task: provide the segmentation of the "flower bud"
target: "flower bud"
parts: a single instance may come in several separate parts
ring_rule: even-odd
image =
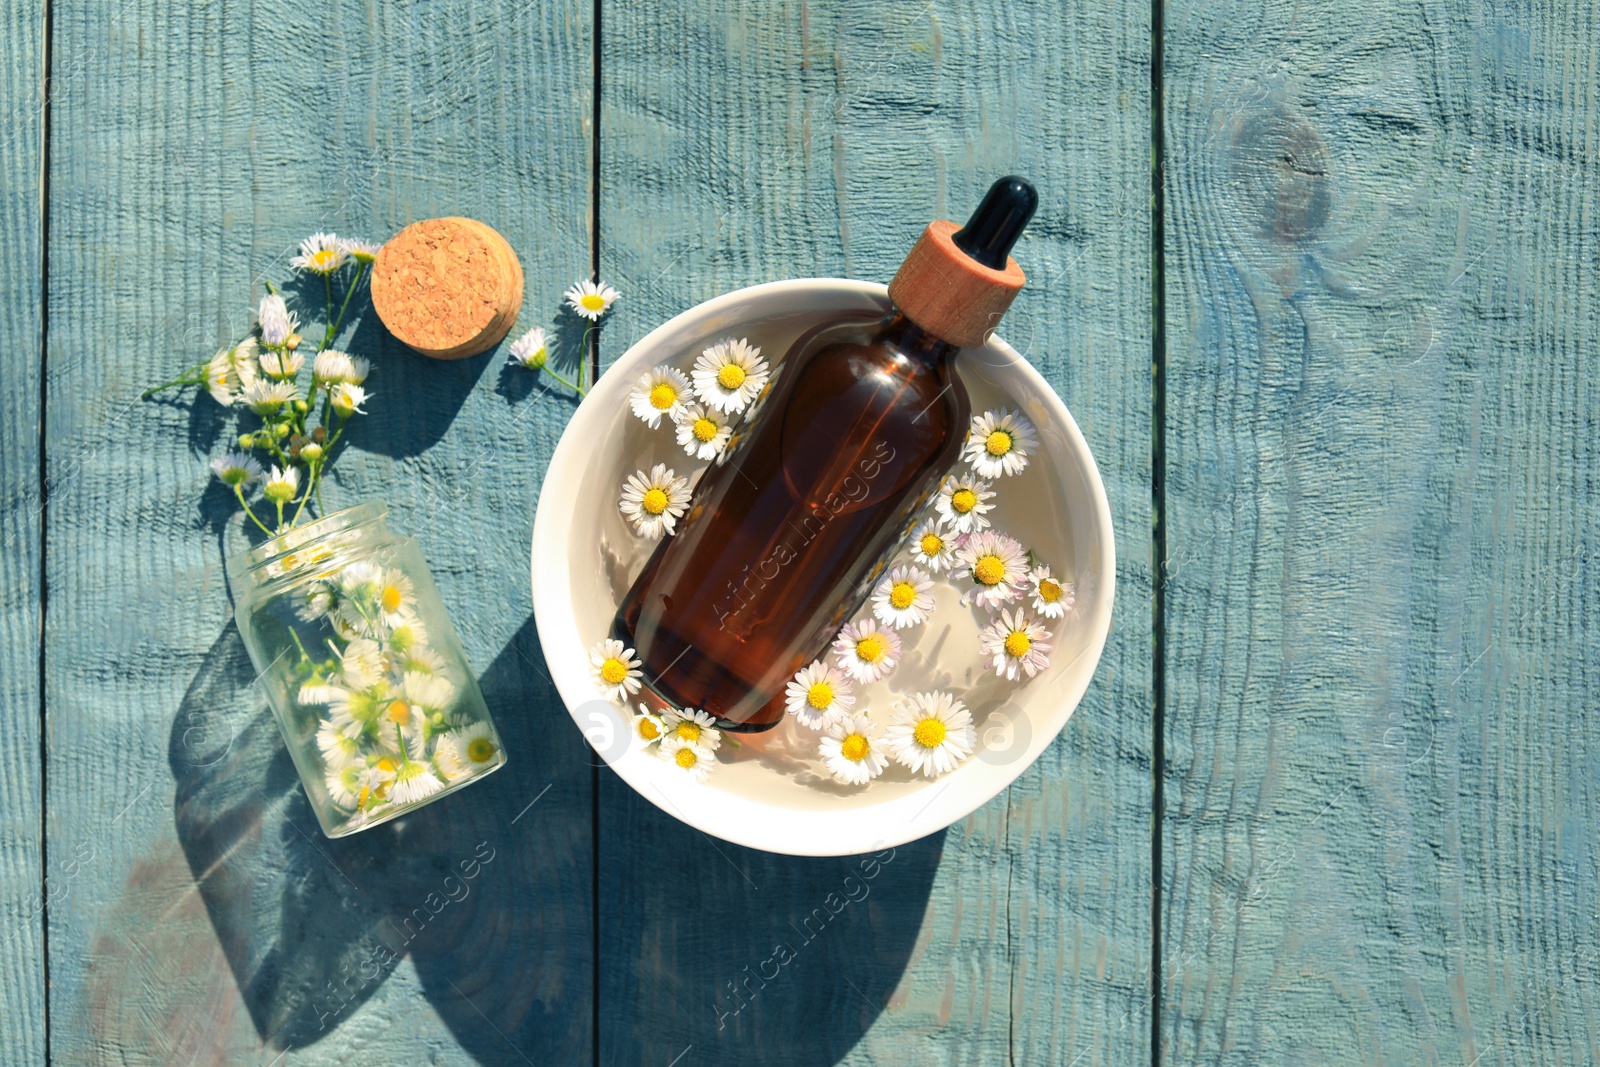
[[[291,332],[285,342],[285,347],[291,351],[297,349],[303,339],[298,332]]]
[[[309,410],[309,405],[304,399],[294,400],[292,407],[297,414],[306,414]]]
[[[324,427],[319,426],[312,431],[312,440],[319,445],[325,443],[327,435],[326,431]]]
[[[299,454],[301,458],[310,463],[314,463],[320,460],[323,455],[323,448],[320,444],[313,442],[305,443],[300,449]]]
[[[255,438],[253,434],[249,433],[244,433],[238,436],[239,447],[243,449],[249,449],[255,447]]]
[[[285,437],[291,432],[287,423],[281,423],[274,426],[272,429],[274,436],[281,438]]]

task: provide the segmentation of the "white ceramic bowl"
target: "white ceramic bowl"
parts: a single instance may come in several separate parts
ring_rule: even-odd
[[[625,713],[598,697],[588,659],[654,544],[635,537],[616,507],[619,487],[630,472],[662,461],[682,473],[705,467],[679,449],[667,424],[653,431],[630,414],[627,396],[638,376],[660,362],[687,371],[704,346],[728,336],[747,337],[771,359],[780,359],[792,339],[823,317],[878,312],[888,307],[885,286],[848,280],[809,279],[768,283],[733,292],[692,308],[651,332],[606,371],[577,410],[556,449],[539,498],[532,543],[532,584],[537,629],[553,679],[575,721],[614,771],[652,803],[705,832],[748,847],[795,855],[845,855],[897,845],[945,828],[998,794],[1038,757],[1065,725],[1089,684],[1109,630],[1115,575],[1113,532],[1104,488],[1088,446],[1065,406],[1041,375],[997,336],[983,349],[963,353],[956,364],[977,412],[1002,406],[1020,407],[1040,431],[1041,445],[1026,472],[997,482],[996,523],[1076,585],[1076,606],[1065,618],[1048,622],[1055,638],[1049,667],[1036,678],[1010,684],[983,670],[976,649],[984,612],[959,604],[960,590],[940,580],[933,617],[921,627],[901,632],[906,658],[890,678],[858,692],[859,702],[885,724],[895,695],[938,687],[953,689],[973,710],[979,745],[974,755],[946,776],[928,781],[896,765],[864,788],[835,784],[815,754],[819,735],[789,720],[767,733],[738,736],[741,746],[723,745],[710,780],[699,785],[633,740]]]

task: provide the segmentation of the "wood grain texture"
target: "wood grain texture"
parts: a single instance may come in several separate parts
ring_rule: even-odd
[[[1597,521],[1595,426],[1600,403],[1591,350],[1598,330],[1596,64],[1593,5],[1372,1],[1355,10],[1281,3],[1169,4],[1166,46],[1169,589],[1163,1063],[1568,1063],[1600,1060],[1595,893],[1600,872],[1594,610],[1600,590],[1591,556]]]
[[[717,844],[668,818],[609,776],[603,776],[600,850],[602,914],[601,1062],[828,1064],[1138,1063],[1148,1058],[1149,763],[1148,6],[1114,3],[1064,25],[1057,6],[1013,0],[997,4],[743,4],[720,10],[615,4],[605,14],[602,135],[602,273],[625,292],[626,306],[606,330],[605,351],[616,354],[664,318],[723,291],[763,281],[808,275],[888,279],[930,216],[963,216],[992,178],[1014,170],[1038,182],[1043,207],[1016,254],[1031,278],[1001,331],[1047,375],[1085,428],[1114,501],[1122,571],[1116,630],[1090,694],[1062,738],[1004,795],[949,830],[883,857],[866,902],[848,907],[814,939],[799,928],[860,862],[789,859]],[[759,978],[780,942],[796,954],[772,982]],[[717,900],[711,918],[685,902]]]
[[[0,1028],[0,1058],[19,1063],[42,1061],[45,1045],[45,893],[42,874],[39,669],[41,488],[39,467],[41,294],[40,279],[45,47],[43,4],[33,2],[7,5],[0,13],[0,35],[7,43],[5,68],[0,73],[0,248],[0,411],[0,706],[7,727],[0,734],[0,1010],[7,1020]]]
[[[80,857],[70,894],[51,907],[54,1050],[60,1063],[588,1062],[592,1054],[591,779],[585,748],[545,677],[526,585],[533,494],[571,406],[492,354],[442,365],[386,340],[369,314],[344,345],[374,358],[373,400],[326,492],[329,507],[385,497],[394,527],[419,539],[508,744],[509,766],[491,779],[394,824],[335,843],[321,838],[262,705],[230,616],[223,558],[244,542],[237,518],[203,465],[231,433],[210,398],[137,402],[136,393],[245,333],[264,278],[285,281],[294,241],[317,228],[379,239],[414,219],[464,212],[490,223],[510,240],[529,270],[523,325],[551,324],[563,285],[586,272],[591,57],[588,3],[291,3],[266,6],[57,3],[55,54],[80,57],[80,74],[61,87],[52,167],[50,476],[48,678],[51,855]],[[460,861],[493,851],[466,899],[454,901],[412,938],[401,928]],[[316,314],[320,291],[292,288],[303,315]]]

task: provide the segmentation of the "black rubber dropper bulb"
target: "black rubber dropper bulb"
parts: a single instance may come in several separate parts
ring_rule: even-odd
[[[1036,210],[1038,198],[1035,188],[1024,178],[1008,175],[995,181],[963,227],[951,236],[953,243],[974,260],[995,270],[1004,270],[1010,251]]]

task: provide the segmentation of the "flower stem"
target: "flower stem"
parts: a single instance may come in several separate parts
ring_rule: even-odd
[[[204,383],[206,379],[204,374],[207,364],[197,364],[179,377],[167,382],[151,387],[140,394],[140,399],[147,399],[159,392],[172,387]]]
[[[569,381],[547,365],[542,369],[558,382],[574,390],[580,397],[586,395],[586,391],[583,386]]]
[[[244,497],[242,485],[234,485],[234,489],[236,496],[249,517],[262,531],[270,536],[271,533],[256,515]]]
[[[368,266],[364,263],[358,263],[355,277],[348,287],[337,317],[332,319],[327,331],[322,348],[326,349],[337,337],[352,298],[355,292],[359,287]],[[330,296],[330,314],[331,312],[331,294]]]

